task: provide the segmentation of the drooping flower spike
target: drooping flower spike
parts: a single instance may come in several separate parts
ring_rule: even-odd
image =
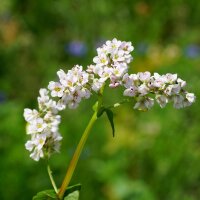
[[[128,98],[133,99],[135,103],[133,107],[136,109],[146,111],[153,107],[155,101],[159,104],[161,108],[165,107],[167,103],[172,102],[174,107],[178,109],[188,106],[195,102],[195,94],[185,91],[186,82],[181,79],[175,74],[160,75],[157,73],[152,74],[149,72],[140,72],[136,74],[128,74],[128,65],[133,59],[130,53],[135,49],[130,42],[120,41],[114,38],[112,41],[108,41],[101,47],[97,49],[97,55],[93,59],[94,63],[88,66],[86,71],[81,67],[83,66],[76,65],[66,73],[62,70],[57,71],[58,78],[58,82],[50,81],[47,89],[40,89],[40,95],[38,98],[38,110],[24,109],[24,117],[27,122],[27,127],[26,132],[32,137],[25,144],[26,149],[31,152],[30,157],[36,161],[45,157],[49,158],[53,152],[59,152],[62,137],[59,132],[59,125],[61,121],[61,116],[57,114],[66,108],[73,109],[77,108],[82,99],[87,99],[91,96],[93,92],[98,93],[99,90],[108,82],[110,88],[124,87],[125,89],[123,95]]]

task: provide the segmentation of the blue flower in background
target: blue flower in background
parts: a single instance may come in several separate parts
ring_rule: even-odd
[[[84,42],[78,41],[72,41],[68,43],[65,47],[65,52],[69,53],[71,55],[78,57],[82,57],[86,55],[87,51],[87,47]]]
[[[137,52],[142,55],[145,55],[147,53],[148,45],[149,44],[143,43],[139,43],[137,46]]]
[[[194,58],[200,56],[200,46],[192,44],[192,45],[187,46],[185,49],[185,55],[190,58]]]
[[[0,91],[0,103],[4,103],[6,100],[6,94],[4,92]]]

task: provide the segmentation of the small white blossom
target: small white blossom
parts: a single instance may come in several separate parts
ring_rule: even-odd
[[[61,84],[57,82],[51,81],[48,86],[48,88],[51,92],[51,96],[54,97],[62,97],[63,96],[64,88]]]
[[[169,100],[166,95],[156,95],[156,99],[161,108],[164,108],[169,101]]]
[[[186,94],[186,98],[190,103],[194,103],[196,98],[196,96],[192,93],[188,93]]]
[[[25,109],[24,110],[24,117],[27,122],[30,122],[38,118],[39,114],[37,110],[33,109],[33,110],[27,108]]]

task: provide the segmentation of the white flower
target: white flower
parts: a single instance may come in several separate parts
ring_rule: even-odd
[[[168,102],[169,101],[167,97],[168,96],[162,95],[156,95],[156,99],[161,108],[164,108]]]
[[[34,109],[33,110],[26,108],[24,110],[24,114],[23,115],[26,121],[29,122],[33,121],[33,120],[37,119],[37,118],[39,115],[38,111]]]
[[[196,96],[192,93],[188,93],[186,94],[186,98],[190,103],[194,103],[196,98]]]
[[[137,88],[134,86],[131,87],[125,90],[123,94],[124,96],[128,96],[131,97],[136,96],[137,92]]]
[[[181,87],[182,88],[186,86],[186,81],[181,80],[183,79],[178,78],[177,81],[178,85],[179,83]]]
[[[150,109],[151,109],[151,108],[154,104],[154,99],[147,97],[149,98],[140,98],[136,104],[135,103],[134,109],[137,109],[142,111],[146,111]]]
[[[47,126],[47,125],[42,118],[37,118],[37,119],[33,121],[30,125],[31,129],[32,127],[33,132],[38,133],[38,132],[42,132]]]
[[[145,85],[147,84],[143,84],[138,87],[138,92],[143,96],[149,93],[149,88]]]
[[[173,103],[174,108],[179,109],[184,107],[183,103],[184,101],[184,97],[181,95],[177,95],[173,96],[174,105]]]
[[[33,153],[30,154],[30,156],[33,160],[38,161],[39,161],[39,159],[44,157],[44,154],[42,150],[38,150],[36,147],[34,151],[33,152]]]
[[[93,79],[92,88],[92,90],[96,92],[99,91],[102,86],[103,86],[104,82],[103,82],[96,78],[97,79]]]
[[[137,74],[140,81],[144,82],[148,82],[150,80],[151,74],[150,72],[146,72],[142,73],[144,72],[140,72]]]
[[[169,83],[174,83],[177,79],[177,74],[172,74],[168,73],[164,76],[166,77],[166,81]]]
[[[122,42],[121,47],[125,53],[126,54],[128,54],[134,50],[134,47],[133,47],[131,42]]]
[[[100,67],[105,66],[108,64],[108,59],[106,55],[102,54],[101,55],[94,57],[93,62],[97,64],[96,65]]]
[[[48,89],[51,90],[51,96],[54,97],[62,97],[63,95],[64,90],[63,86],[59,83],[57,82],[51,81],[48,86]]]

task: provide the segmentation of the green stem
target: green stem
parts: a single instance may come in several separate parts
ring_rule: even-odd
[[[49,164],[47,165],[47,169],[49,176],[50,180],[54,189],[57,194],[58,192],[58,190],[52,175],[52,172]]]
[[[75,169],[79,159],[81,153],[86,142],[90,132],[94,124],[98,117],[97,116],[98,111],[102,104],[102,102],[104,86],[103,86],[100,91],[98,97],[98,104],[97,108],[93,114],[93,115],[90,120],[81,138],[77,147],[70,163],[63,181],[59,191],[58,194],[59,199],[62,199],[67,188],[73,175]]]

